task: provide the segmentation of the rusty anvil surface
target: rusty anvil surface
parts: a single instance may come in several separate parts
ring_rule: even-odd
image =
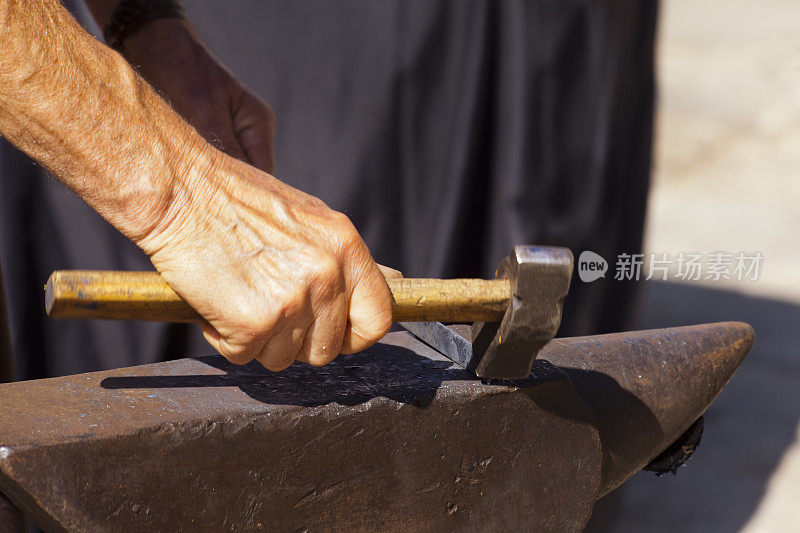
[[[365,529],[415,531],[441,529],[472,530],[501,529],[580,530],[588,519],[596,499],[618,486],[667,447],[700,416],[730,378],[753,343],[753,329],[742,323],[723,323],[679,328],[555,340],[545,347],[526,381],[482,383],[406,333],[392,333],[371,349],[317,369],[300,363],[275,375],[256,365],[237,367],[216,356],[0,386],[0,489],[46,530],[301,530]]]

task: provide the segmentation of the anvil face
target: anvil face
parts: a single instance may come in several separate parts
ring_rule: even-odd
[[[96,373],[0,386],[0,489],[47,530],[109,530],[394,529],[413,530],[511,528],[575,530],[584,526],[596,499],[634,473],[662,451],[704,411],[738,366],[752,343],[752,330],[744,324],[721,324],[552,341],[542,352],[528,380],[484,384],[406,333],[392,333],[372,349],[319,368],[299,363],[277,375],[255,365],[236,367],[217,357],[190,359]]]

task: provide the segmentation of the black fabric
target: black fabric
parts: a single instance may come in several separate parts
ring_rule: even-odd
[[[0,269],[0,383],[9,382],[14,380],[14,374],[11,347],[10,333],[6,317],[7,313],[3,282],[2,269]]]
[[[208,0],[194,0],[183,5],[211,49],[250,87],[272,105],[277,115],[276,176],[349,214],[379,262],[402,270],[408,276],[489,276],[515,243],[568,245],[577,256],[585,248],[599,253],[613,265],[615,254],[640,250],[650,167],[653,102],[653,50],[657,2],[604,0],[256,0],[225,3]],[[51,322],[42,315],[41,287],[52,268],[149,268],[148,260],[87,208],[7,145],[0,152],[0,251],[9,286],[14,344],[24,378],[153,361],[168,356],[210,353],[197,332],[187,336],[184,328],[145,324]],[[560,334],[586,334],[626,329],[634,315],[635,286],[607,279],[587,284],[574,279]]]

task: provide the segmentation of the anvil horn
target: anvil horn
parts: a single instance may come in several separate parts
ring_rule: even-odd
[[[188,359],[124,369],[0,386],[0,490],[47,530],[285,530],[380,529],[384,530],[483,529],[579,530],[587,521],[595,501],[661,453],[704,412],[741,362],[754,341],[752,328],[739,322],[555,340],[543,349],[530,377],[522,381],[482,383],[406,333],[392,333],[371,349],[317,369],[300,363],[275,375],[254,364],[239,368],[218,357]]]
[[[569,339],[555,339],[548,348],[548,360],[566,372],[586,407],[603,443],[603,471],[600,496],[604,495],[617,487],[647,464],[672,443],[696,420],[704,413],[740,365],[754,343],[755,335],[750,325],[738,321],[703,325]]]

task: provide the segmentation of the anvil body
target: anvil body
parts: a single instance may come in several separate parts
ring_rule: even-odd
[[[623,482],[661,452],[702,414],[742,361],[753,342],[752,328],[744,324],[726,323],[692,327],[556,340],[545,347],[530,377],[524,381],[484,383],[405,333],[393,333],[371,349],[320,368],[299,364],[275,375],[254,364],[239,368],[218,357],[189,359],[104,372],[0,385],[0,489],[48,531],[141,530],[399,530],[579,530],[588,521],[595,500]]]

